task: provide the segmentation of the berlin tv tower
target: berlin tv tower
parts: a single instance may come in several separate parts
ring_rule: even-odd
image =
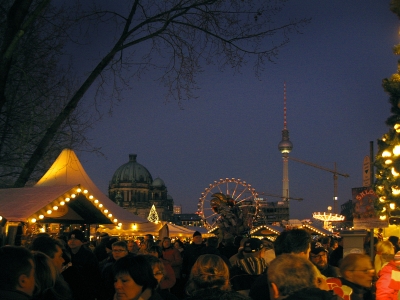
[[[284,126],[282,132],[282,139],[278,145],[278,150],[282,153],[283,165],[283,178],[282,182],[283,184],[282,195],[282,199],[286,201],[289,208],[289,186],[288,163],[288,155],[292,149],[293,148],[293,144],[292,143],[289,139],[289,132],[287,128],[286,113],[286,84],[284,81]]]

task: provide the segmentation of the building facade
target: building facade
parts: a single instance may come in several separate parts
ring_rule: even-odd
[[[153,180],[152,176],[148,170],[136,161],[137,155],[135,154],[129,154],[129,161],[118,168],[115,172],[109,184],[109,198],[120,206],[134,214],[146,219],[149,215],[151,207],[154,203],[160,221],[169,221],[173,214],[173,198],[168,193],[167,188],[163,180],[159,177]]]

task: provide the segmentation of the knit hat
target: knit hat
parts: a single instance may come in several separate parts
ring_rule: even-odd
[[[85,238],[83,232],[81,230],[75,229],[76,230],[71,231],[69,235],[69,240],[72,239],[77,239],[83,242],[84,242]]]
[[[247,253],[251,253],[256,252],[263,248],[264,246],[261,240],[257,238],[251,238],[247,240],[244,245],[243,252]]]
[[[311,251],[310,251],[311,253],[316,255],[320,253],[321,252],[328,252],[322,244],[321,242],[312,242],[311,245]]]
[[[200,232],[198,231],[196,231],[193,233],[193,237],[198,236],[202,236]]]

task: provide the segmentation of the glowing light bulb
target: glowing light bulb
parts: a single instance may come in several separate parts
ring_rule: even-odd
[[[386,150],[382,152],[382,157],[391,157],[391,153],[387,150]]]
[[[71,198],[75,198],[77,196],[75,194],[71,194]]]
[[[391,164],[392,164],[393,161],[390,159],[386,160],[385,163],[386,165]]]
[[[47,214],[51,214],[52,212],[53,211],[49,209],[48,211],[47,209]]]
[[[396,206],[395,203],[390,203],[389,205],[390,209],[394,210]]]
[[[66,200],[64,201],[69,202],[70,200],[70,198],[68,197],[64,199]]]
[[[398,186],[394,186],[390,189],[392,189],[392,194],[395,195],[399,195],[400,194],[400,190]]]
[[[385,220],[386,219],[386,215],[382,215],[378,218],[380,218],[380,220]]]
[[[393,154],[396,156],[400,155],[400,145],[396,145],[393,149]]]
[[[103,204],[99,204],[99,208],[103,207]]]
[[[89,191],[85,189],[83,192],[85,194],[89,193],[87,192]]]
[[[78,188],[77,191],[79,193],[82,191],[81,188]]]
[[[94,198],[92,194],[91,196],[90,194],[89,199],[93,199]]]
[[[108,209],[105,209],[104,212],[105,213],[107,214],[108,213]]]
[[[39,215],[39,219],[43,219],[44,217],[44,215]]]
[[[95,201],[94,199],[94,203],[96,203],[96,205],[99,201],[97,198]]]
[[[58,210],[58,206],[54,206],[53,209],[54,210]]]
[[[63,202],[62,200],[60,203],[61,206],[64,206],[65,204],[64,200]]]
[[[108,217],[111,218],[112,216],[111,212],[109,215],[108,213]]]
[[[36,223],[34,222],[38,221],[34,218],[32,218],[31,221],[32,223]]]
[[[119,220],[115,218],[113,221],[115,223],[119,222],[117,221]]]

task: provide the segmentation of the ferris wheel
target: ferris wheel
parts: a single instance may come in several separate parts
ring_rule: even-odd
[[[256,218],[258,211],[257,199],[258,195],[255,190],[251,185],[240,179],[230,178],[226,178],[215,181],[206,188],[199,199],[197,212],[202,219],[206,228],[211,229],[217,226],[218,221],[222,221],[220,216],[230,214],[231,212],[226,213],[227,209],[231,211],[238,211],[245,227],[250,228],[252,227],[253,222]]]

